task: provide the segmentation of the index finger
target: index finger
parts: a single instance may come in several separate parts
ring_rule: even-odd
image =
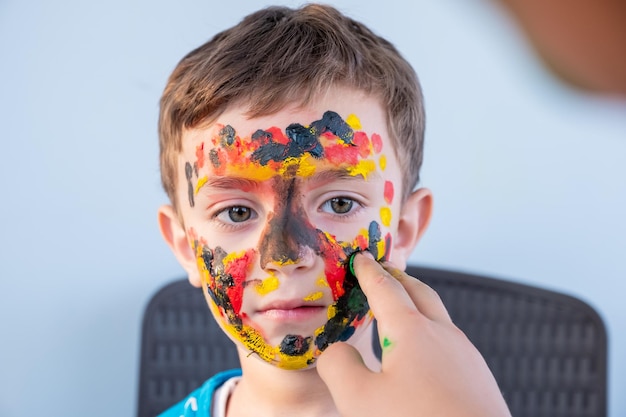
[[[355,260],[355,264],[359,271],[356,275],[376,317],[379,318],[381,314],[385,315],[384,311],[390,311],[389,305],[393,306],[400,301],[399,309],[406,304],[401,301],[406,300],[404,295],[408,295],[412,306],[423,315],[432,320],[440,322],[451,322],[450,317],[439,295],[430,287],[418,279],[411,276],[387,262],[380,264],[371,257],[366,255],[363,260]],[[397,294],[387,294],[387,299],[382,298],[379,293],[384,295],[385,291],[371,287],[389,285]],[[391,311],[389,314],[391,319],[393,314],[399,313]],[[382,283],[386,279],[392,283]],[[382,304],[376,307],[372,305]]]
[[[367,252],[355,254],[353,262],[355,274],[360,285],[367,298],[370,307],[379,324],[395,333],[393,326],[405,327],[404,320],[398,320],[397,317],[412,316],[419,315],[419,310],[401,283],[388,272]],[[398,327],[398,332],[403,331]]]

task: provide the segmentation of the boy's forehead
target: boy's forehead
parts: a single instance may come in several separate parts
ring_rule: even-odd
[[[359,91],[337,87],[329,93],[320,96],[307,105],[291,104],[274,113],[250,118],[249,113],[249,107],[244,105],[231,106],[209,123],[201,124],[197,127],[183,130],[182,139],[182,152],[189,151],[195,152],[195,146],[217,135],[224,126],[231,126],[240,138],[250,138],[257,130],[262,129],[276,128],[284,130],[290,125],[296,123],[304,126],[308,126],[315,121],[321,119],[324,113],[332,110],[345,120],[349,117],[356,117],[360,125],[358,129],[369,134],[376,133],[381,136],[387,141],[389,136],[386,116],[378,99]],[[389,152],[392,144],[388,143],[385,150]]]

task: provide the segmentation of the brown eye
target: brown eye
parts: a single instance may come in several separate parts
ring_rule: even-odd
[[[242,206],[235,206],[228,209],[228,216],[231,221],[236,222],[242,222],[246,221],[250,219],[252,215],[252,211],[250,208]]]
[[[354,204],[353,200],[346,198],[340,197],[336,197],[329,201],[331,210],[338,214],[344,214],[350,212]]]

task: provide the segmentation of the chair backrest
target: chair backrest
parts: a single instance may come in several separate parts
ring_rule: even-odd
[[[574,297],[530,286],[497,279],[443,270],[410,266],[407,270],[409,274],[424,281],[439,293],[455,324],[461,328],[484,356],[496,379],[514,417],[607,417],[607,342],[605,327],[600,317],[589,305]],[[193,287],[185,280],[178,280],[160,289],[151,299],[145,311],[142,328],[138,408],[138,417],[152,417],[179,401],[217,372],[239,366],[236,350],[212,318],[201,290]],[[380,348],[375,335],[373,342],[374,349],[380,354]]]

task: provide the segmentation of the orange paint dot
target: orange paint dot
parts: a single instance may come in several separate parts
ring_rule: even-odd
[[[196,155],[197,160],[196,162],[198,170],[204,166],[205,155],[204,152],[204,142],[203,142],[198,146],[196,146]]]

